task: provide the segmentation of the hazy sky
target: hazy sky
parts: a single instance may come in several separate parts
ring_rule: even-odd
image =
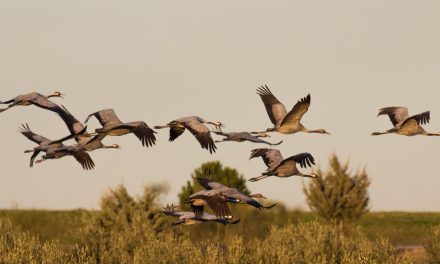
[[[24,1],[0,0],[0,100],[7,100],[17,95],[35,91],[45,94],[60,91],[67,95],[65,99],[53,98],[54,102],[65,105],[78,119],[83,120],[88,114],[106,108],[114,108],[123,121],[144,120],[150,126],[159,125],[183,116],[198,115],[208,120],[225,122],[227,132],[263,129],[272,126],[255,88],[266,83],[289,110],[299,98],[311,93],[312,103],[302,122],[310,129],[323,128],[331,132],[331,136],[313,134],[273,135],[272,141],[285,140],[279,147],[285,157],[302,152],[311,152],[320,166],[326,167],[329,155],[335,151],[342,160],[349,160],[354,171],[365,166],[372,180],[370,191],[372,210],[440,210],[440,137],[407,137],[392,135],[373,137],[369,133],[390,128],[391,124],[386,116],[376,118],[378,109],[385,106],[408,106],[411,115],[430,110],[432,119],[426,130],[440,132],[440,1],[382,1],[257,1],[77,1]],[[108,188],[123,182],[132,194],[140,194],[144,183],[168,182],[170,191],[164,202],[177,202],[176,196],[194,168],[207,161],[220,160],[224,164],[238,169],[247,179],[258,175],[266,169],[261,159],[248,160],[251,149],[266,146],[247,143],[221,143],[213,156],[203,149],[190,133],[186,132],[174,142],[168,142],[168,130],[158,130],[157,143],[153,148],[143,148],[134,135],[106,138],[105,144],[119,143],[123,150],[98,150],[91,153],[96,165],[94,170],[86,173],[72,157],[48,161],[28,168],[29,155],[22,152],[36,145],[17,132],[20,124],[27,122],[34,132],[55,139],[66,135],[67,129],[59,117],[47,110],[31,107],[17,107],[0,114],[1,132],[0,208],[8,208],[16,204],[21,208],[98,208],[100,195]],[[307,208],[301,185],[311,180],[294,177],[283,179],[273,177],[248,185],[251,190],[282,201],[292,207]],[[89,125],[92,130],[99,125],[94,119]]]

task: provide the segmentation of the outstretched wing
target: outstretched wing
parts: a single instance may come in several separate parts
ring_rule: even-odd
[[[311,97],[309,93],[306,97],[302,98],[294,105],[292,109],[283,119],[281,123],[281,125],[288,125],[299,126],[300,121],[304,114],[307,112],[311,102]]]
[[[288,158],[283,161],[282,163],[289,161],[294,161],[302,167],[300,168],[305,168],[310,167],[313,165],[315,165],[315,161],[313,157],[310,153],[302,153],[295,155]]]
[[[62,118],[69,130],[72,135],[84,134],[86,132],[85,127],[83,124],[68,111],[67,108],[62,105],[60,106],[63,107],[59,109],[62,110],[58,112],[58,115]]]
[[[177,138],[184,133],[186,127],[180,124],[172,124],[171,126],[170,124],[169,139],[170,142],[175,140]]]
[[[84,150],[77,150],[79,151],[74,151],[72,154],[77,161],[81,164],[84,170],[89,170],[93,169],[95,165],[89,154]]]
[[[197,205],[191,204],[191,208],[194,214],[195,218],[200,219],[203,217],[204,211],[204,206],[202,205]]]
[[[286,116],[287,112],[284,105],[274,96],[267,86],[267,85],[263,86],[262,86],[257,89],[257,93],[261,98],[265,106],[268,115],[271,121],[275,126],[280,124],[284,117]]]
[[[51,101],[45,97],[41,95],[37,95],[29,102],[32,103],[32,104],[44,109],[54,112],[58,113],[63,110],[56,104]]]
[[[409,117],[408,114],[408,109],[405,107],[384,107],[379,110],[378,116],[381,115],[388,115],[394,127],[398,127],[399,126]]]
[[[137,125],[132,130],[133,132],[138,138],[142,143],[143,146],[149,147],[154,145],[156,141],[156,138],[154,134],[156,133],[155,131],[148,126],[145,122],[140,121],[135,123],[137,123]]]
[[[207,178],[196,178],[201,186],[206,189],[208,190],[215,189],[227,188],[226,186],[220,183],[216,182],[213,181]]]
[[[115,125],[122,123],[117,116],[113,109],[105,109],[91,114],[86,118],[85,122],[86,124],[91,116],[95,116],[98,120],[102,127],[103,125],[103,128],[106,124],[110,124]]]
[[[22,127],[19,128],[19,132],[30,140],[38,144],[40,144],[44,142],[49,142],[50,140],[40,135],[33,133],[27,123],[26,124],[22,124]]]
[[[278,166],[283,160],[283,158],[279,150],[267,148],[262,148],[260,149],[255,149],[251,151],[251,154],[250,159],[257,157],[261,157],[268,168],[269,171],[272,170]]]
[[[423,125],[429,123],[430,119],[430,111],[426,111],[426,112],[421,113],[410,117],[405,120],[402,124],[403,127],[407,121],[408,123],[409,121],[410,120],[416,120],[419,125]]]
[[[202,148],[207,149],[212,155],[212,152],[216,152],[216,147],[213,140],[211,136],[208,128],[201,123],[199,122],[185,122],[184,125],[196,138],[199,142]]]
[[[225,198],[220,194],[215,194],[207,199],[206,201],[208,205],[213,211],[216,215],[216,216],[226,218],[231,218],[231,214],[226,202]]]

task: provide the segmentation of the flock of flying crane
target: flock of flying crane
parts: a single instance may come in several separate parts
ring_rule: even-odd
[[[82,166],[86,170],[93,169],[95,165],[88,152],[103,148],[120,148],[118,144],[106,145],[101,142],[107,136],[119,136],[133,133],[145,147],[151,147],[156,144],[155,131],[142,121],[121,122],[113,109],[106,109],[90,114],[83,123],[76,118],[62,105],[58,105],[48,99],[52,97],[64,97],[60,92],[55,92],[47,96],[34,92],[5,101],[0,101],[0,104],[9,104],[6,108],[0,109],[0,113],[19,105],[23,106],[32,105],[54,112],[59,115],[70,131],[70,135],[57,140],[52,140],[32,132],[28,124],[23,124],[19,132],[39,146],[24,152],[33,153],[30,159],[31,168],[34,162],[38,163],[50,159],[57,159],[67,156],[73,156]],[[198,141],[202,147],[211,153],[217,150],[215,143],[228,141],[261,143],[273,146],[283,142],[271,143],[260,138],[269,137],[268,132],[278,132],[284,134],[292,134],[298,132],[329,134],[325,129],[309,130],[301,124],[302,117],[307,112],[311,102],[310,94],[298,101],[288,113],[285,107],[272,93],[266,85],[258,88],[257,93],[261,98],[271,121],[274,126],[261,132],[222,132],[223,122],[211,122],[197,116],[192,116],[176,119],[162,126],[153,126],[154,129],[169,128],[169,141],[173,141],[188,129]],[[188,225],[211,221],[226,224],[236,224],[239,220],[233,221],[227,203],[245,203],[260,209],[269,209],[276,205],[264,206],[253,198],[265,198],[261,193],[248,196],[233,188],[228,187],[207,178],[196,178],[205,189],[190,196],[186,203],[191,205],[193,212],[175,211],[176,205],[167,205],[164,209],[163,213],[179,218],[174,224],[183,224]],[[268,168],[262,175],[249,180],[253,182],[272,176],[283,177],[298,176],[316,178],[314,171],[308,174],[299,171],[297,164],[302,168],[312,167],[315,163],[313,156],[309,153],[301,153],[284,159],[279,150],[267,148],[252,149],[250,158],[261,157]],[[408,136],[420,135],[433,136],[440,136],[440,133],[430,133],[424,130],[422,126],[430,121],[430,112],[428,111],[409,117],[407,107],[386,107],[379,110],[378,115],[388,115],[394,127],[384,132],[373,132],[372,135],[380,135],[392,133]],[[86,124],[92,115],[96,118],[102,127],[97,129],[92,133],[87,132]],[[205,204],[213,210],[215,216],[204,212]],[[64,145],[63,141],[74,139],[78,142],[72,145]],[[221,140],[213,140],[211,132],[224,138]],[[38,160],[34,160],[41,152],[46,153]],[[217,130],[211,130],[205,125],[213,125]]]

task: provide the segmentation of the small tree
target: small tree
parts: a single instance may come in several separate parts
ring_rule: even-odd
[[[327,220],[335,220],[340,221],[351,220],[355,220],[368,211],[369,196],[367,191],[370,184],[370,181],[366,172],[364,169],[353,174],[349,173],[348,162],[342,165],[334,153],[329,159],[330,169],[326,172],[318,171],[318,178],[310,182],[309,186],[303,186],[303,190],[306,196],[308,204],[311,210],[316,212],[322,217]]]
[[[233,187],[247,195],[251,194],[246,186],[246,181],[242,175],[238,173],[236,169],[225,167],[218,161],[209,162],[203,163],[200,167],[195,169],[191,176],[192,177],[191,181],[187,181],[186,185],[182,187],[182,191],[178,195],[179,201],[181,204],[185,202],[190,195],[194,193],[203,189],[195,178],[200,177],[209,177],[213,180],[221,183],[229,187]]]

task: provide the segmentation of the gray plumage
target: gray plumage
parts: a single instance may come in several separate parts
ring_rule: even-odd
[[[250,159],[258,157],[261,157],[268,168],[261,176],[255,177],[250,179],[250,181],[257,181],[265,178],[271,176],[284,177],[288,177],[296,175],[298,176],[316,178],[317,176],[315,173],[305,174],[298,170],[297,165],[299,164],[301,168],[306,168],[315,165],[315,161],[313,157],[310,153],[302,153],[292,156],[288,158],[284,159],[279,151],[274,149],[253,149],[251,153]]]
[[[46,152],[51,149],[55,149],[66,146],[62,144],[63,141],[68,140],[74,137],[76,135],[70,135],[61,139],[57,140],[51,140],[45,137],[32,132],[28,124],[24,124],[19,128],[19,132],[27,138],[32,141],[40,145],[32,150],[26,150],[25,153],[33,153],[30,159],[30,167],[33,167],[33,164],[35,159],[41,151]]]
[[[156,141],[155,132],[145,122],[141,121],[137,121],[125,123],[120,120],[117,116],[113,109],[105,109],[91,114],[86,118],[85,123],[87,123],[90,117],[95,116],[98,120],[102,127],[95,130],[99,135],[119,136],[127,134],[132,133],[141,141],[143,146],[148,147],[153,146]]]
[[[272,146],[281,144],[284,141],[281,141],[277,143],[271,143],[261,139],[260,137],[267,137],[269,136],[265,133],[261,133],[254,136],[251,133],[247,132],[228,132],[228,133],[220,131],[211,131],[214,133],[218,135],[226,137],[219,141],[215,141],[213,142],[220,143],[218,142],[232,141],[241,142],[248,141],[256,143],[262,143],[267,144]]]
[[[201,217],[204,211],[204,206],[207,205],[212,209],[216,216],[228,219],[232,218],[229,208],[226,203],[227,201],[226,197],[222,195],[222,191],[217,189],[212,189],[210,190],[203,190],[195,193],[190,196],[185,203],[190,204],[193,211],[196,217]]]
[[[69,112],[65,106],[61,105],[60,110],[57,110],[58,115],[60,116],[66,125],[71,134],[75,134],[76,135],[75,140],[79,143],[85,143],[91,140],[91,135],[87,134],[86,131],[86,126],[82,123],[74,116]]]
[[[93,169],[95,165],[92,159],[85,149],[83,148],[78,147],[78,145],[73,145],[71,146],[63,146],[59,148],[51,148],[47,150],[45,155],[42,156],[42,159],[35,161],[38,163],[42,162],[49,159],[58,159],[65,156],[73,156],[81,165],[84,170],[89,170]]]
[[[405,107],[386,107],[380,109],[378,115],[388,115],[389,118],[394,127],[384,132],[373,132],[372,135],[380,135],[393,133],[401,135],[410,136],[418,135],[435,136],[440,136],[440,133],[432,133],[425,131],[421,125],[429,124],[430,118],[430,111],[428,111],[409,117],[408,113],[408,109]]]
[[[311,130],[304,127],[300,122],[304,114],[307,112],[311,102],[311,98],[309,93],[306,97],[299,100],[294,106],[290,112],[287,112],[285,107],[272,93],[266,85],[258,88],[257,93],[261,98],[265,106],[268,115],[271,121],[274,126],[273,128],[268,128],[266,132],[276,131],[280,133],[286,134],[290,134],[298,132],[330,134],[323,129]],[[260,132],[254,132],[257,133],[262,133]]]
[[[37,92],[33,92],[28,94],[20,95],[12,99],[5,101],[0,101],[0,104],[9,104],[7,108],[0,109],[0,113],[9,109],[12,107],[19,105],[23,106],[34,105],[35,105],[41,108],[55,112],[57,112],[59,107],[58,105],[48,100],[48,98],[55,97],[62,97],[63,95],[59,92],[55,92],[51,94],[46,96],[38,93]]]
[[[243,203],[248,204],[256,208],[260,209],[269,209],[276,205],[276,203],[269,206],[264,206],[257,201],[252,197],[259,198],[263,198],[264,196],[260,194],[254,194],[249,196],[244,194],[240,192],[235,188],[231,188],[217,182],[215,182],[207,178],[196,178],[201,186],[208,190],[216,190],[220,191],[226,202],[239,203]]]
[[[174,120],[163,126],[155,126],[154,129],[170,128],[169,141],[173,141],[181,135],[187,129],[194,135],[200,144],[202,148],[207,149],[211,154],[216,151],[216,146],[212,138],[209,129],[203,124],[211,124],[217,127],[223,126],[222,122],[213,122],[207,121],[197,116],[188,116],[190,117],[185,117]]]
[[[196,217],[195,213],[194,212],[186,211],[175,211],[166,207],[162,212],[163,213],[170,216],[177,217],[177,221],[172,224],[175,225],[193,225],[200,224],[206,222],[216,222],[220,223],[224,225],[229,224],[235,224],[239,222],[241,220],[230,221],[224,218],[218,217],[214,215],[205,212],[204,211],[200,217]]]

